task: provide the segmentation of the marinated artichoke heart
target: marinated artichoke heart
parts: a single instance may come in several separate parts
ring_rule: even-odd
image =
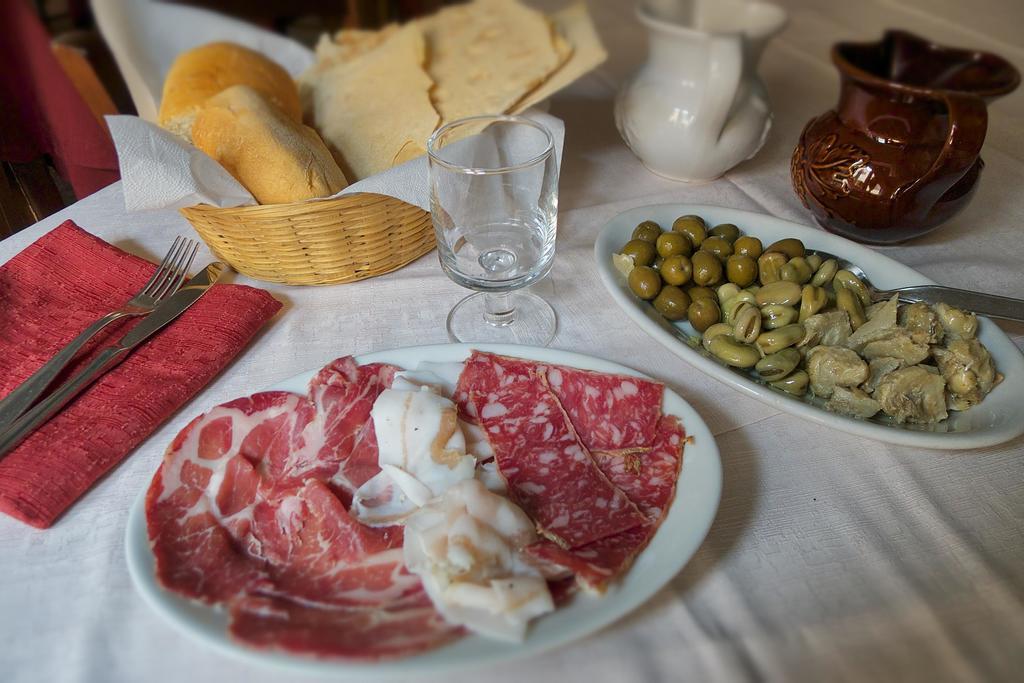
[[[880,404],[863,390],[855,387],[851,388],[836,386],[833,390],[832,396],[825,405],[826,409],[839,414],[865,419],[869,418],[879,412]]]
[[[900,359],[907,366],[919,364],[929,356],[929,349],[927,345],[914,343],[909,332],[899,326],[889,329],[882,337],[869,342],[860,349],[861,356],[870,361],[877,358],[888,357]]]
[[[868,343],[888,336],[893,329],[897,327],[898,295],[894,295],[890,300],[873,306],[867,321],[851,334],[845,344],[849,348],[859,351]]]
[[[948,392],[948,407],[954,410],[965,410],[980,402],[992,390],[997,380],[990,353],[977,339],[952,339],[947,341],[945,347],[935,347],[932,352],[942,376],[945,380]]]
[[[845,311],[834,310],[808,317],[804,322],[805,336],[797,345],[803,347],[814,347],[819,345],[828,346],[841,346],[845,344],[852,331],[849,316]]]
[[[935,311],[927,304],[919,302],[903,306],[899,314],[899,324],[906,328],[915,343],[930,345],[940,343],[944,336],[944,330]]]
[[[947,337],[965,339],[971,339],[976,336],[978,325],[977,317],[973,314],[939,302],[933,308]]]
[[[883,377],[873,395],[880,405],[883,412],[899,424],[907,422],[928,424],[941,421],[947,418],[945,394],[945,381],[934,368],[920,365],[915,365],[891,372]]]
[[[863,390],[869,393],[874,392],[882,378],[905,365],[903,361],[897,358],[882,357],[873,359],[868,363],[869,371],[869,376],[862,386]]]
[[[868,364],[853,351],[845,347],[820,345],[811,349],[807,354],[806,365],[812,392],[817,396],[828,399],[836,386],[855,387],[868,379]]]

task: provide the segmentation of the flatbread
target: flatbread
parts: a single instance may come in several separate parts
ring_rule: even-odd
[[[594,27],[585,3],[579,2],[556,13],[551,17],[557,33],[571,48],[571,54],[548,79],[526,95],[510,109],[510,113],[520,113],[551,96],[605,61],[607,54],[603,47]]]
[[[542,83],[564,60],[555,47],[551,25],[543,14],[511,0],[476,0],[468,4],[448,7],[434,15],[415,22],[421,26],[427,42],[427,72],[436,84],[430,97],[444,124],[467,116],[507,112],[526,94]]]
[[[425,154],[425,142],[440,122],[429,96],[433,81],[424,70],[425,39],[417,24],[409,24],[395,31],[378,45],[352,60],[336,64],[323,71],[315,81],[312,100],[314,121],[348,178],[362,179],[387,169],[399,161]]]

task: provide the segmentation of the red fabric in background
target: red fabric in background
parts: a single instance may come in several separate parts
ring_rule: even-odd
[[[22,164],[49,153],[62,177],[69,182],[78,198],[85,197],[119,179],[116,153],[108,131],[99,123],[54,56],[50,38],[28,0],[0,0],[0,135],[0,160]]]
[[[282,306],[265,291],[243,285],[215,285],[175,322],[154,336],[9,454],[0,457],[0,511],[41,529],[50,525],[97,480],[115,466],[240,353],[254,335]],[[120,250],[67,221],[0,267],[0,397],[12,390],[95,319],[122,304],[143,286],[155,269],[154,264]],[[89,356],[123,335],[131,323],[113,324],[74,365],[79,368]]]

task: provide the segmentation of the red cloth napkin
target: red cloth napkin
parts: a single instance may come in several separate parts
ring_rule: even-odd
[[[241,285],[216,285],[172,324],[154,336],[10,453],[0,457],[0,511],[41,529],[49,526],[99,478],[117,464],[227,365],[282,305],[265,291]],[[67,221],[0,267],[0,397],[7,394],[98,317],[119,306],[141,288],[156,268],[153,264],[114,247]],[[135,322],[113,324],[86,351],[68,374],[126,332]]]

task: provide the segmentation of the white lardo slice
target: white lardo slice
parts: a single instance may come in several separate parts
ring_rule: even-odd
[[[504,479],[499,473],[495,461],[491,461],[478,464],[476,472],[476,478],[484,484],[487,489],[495,493],[503,495],[507,493],[507,485]]]
[[[522,559],[520,550],[537,539],[533,523],[521,509],[509,500],[488,490],[481,481],[470,479],[454,484],[441,496],[409,516],[406,520],[403,553],[406,567],[421,578],[427,593],[440,613],[450,622],[460,624],[484,636],[516,641],[522,641],[530,620],[555,608],[545,580],[536,569]]]
[[[389,389],[382,392],[374,403],[371,412],[379,450],[378,463],[382,470],[355,492],[351,509],[356,518],[368,525],[378,526],[394,524],[456,483],[475,476],[476,458],[466,453],[466,446],[454,403],[425,386],[414,386],[412,390]]]

